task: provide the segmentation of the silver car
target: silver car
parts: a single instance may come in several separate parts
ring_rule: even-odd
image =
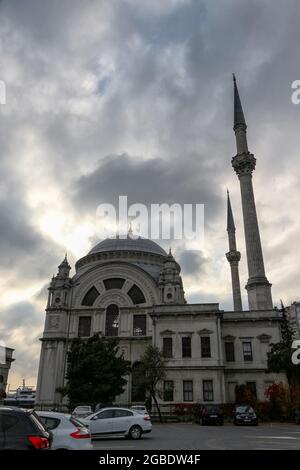
[[[81,405],[83,406],[78,406],[73,410],[72,415],[75,418],[81,419],[93,413],[91,406],[85,405]]]
[[[151,419],[149,415],[143,415],[131,409],[114,407],[102,409],[98,412],[81,419],[81,422],[87,426],[91,433],[92,437],[98,437],[112,435],[122,435],[128,438],[135,439],[141,438],[142,434],[150,433],[152,429]]]
[[[148,415],[149,414],[147,408],[143,405],[132,405],[130,409],[139,413],[140,414],[144,415]]]

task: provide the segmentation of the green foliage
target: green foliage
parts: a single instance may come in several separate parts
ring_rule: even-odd
[[[152,395],[161,396],[160,383],[165,379],[166,375],[166,361],[161,351],[155,346],[150,345],[146,348],[145,352],[141,358],[141,365],[139,369],[139,380],[143,383],[147,391]]]
[[[248,388],[246,384],[242,384],[240,385],[236,385],[235,390],[236,399],[236,403],[241,405],[243,404],[247,404],[253,406],[255,406],[256,402],[256,398],[253,394],[250,388]]]
[[[162,419],[160,409],[158,404],[157,397],[161,397],[162,393],[160,386],[162,381],[166,378],[166,361],[161,351],[155,346],[149,345],[146,349],[141,359],[141,363],[138,372],[137,381],[141,383],[145,388],[146,392],[148,392],[153,399],[155,403],[159,416],[160,422]]]
[[[75,339],[72,343],[71,349],[68,355],[67,383],[68,394],[71,406],[82,403],[109,403],[115,400],[116,395],[123,393],[127,381],[124,377],[130,373],[130,363],[119,354],[118,339],[116,338],[111,339],[103,338],[98,335],[95,335],[87,340],[83,340],[79,338]]]
[[[198,402],[194,404],[194,410],[193,408],[194,417],[194,421],[199,424],[201,421],[201,417],[202,405]]]
[[[285,372],[290,385],[295,384],[300,384],[300,364],[298,365],[293,364],[291,359],[293,350],[292,345],[294,333],[291,325],[286,313],[286,310],[282,303],[281,315],[282,313],[281,324],[281,334],[282,338],[280,342],[275,344],[271,345],[271,349],[268,355],[268,371],[277,373],[281,372]]]

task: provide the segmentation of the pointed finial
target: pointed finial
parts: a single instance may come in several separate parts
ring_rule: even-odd
[[[234,221],[231,204],[229,193],[228,189],[227,188],[227,231],[235,231],[235,226]]]
[[[172,256],[171,246],[169,249],[169,256]]]
[[[244,115],[240,98],[237,85],[236,77],[234,73],[233,74],[234,94],[234,126],[233,128],[235,131],[238,126],[243,126],[246,130],[246,123]]]

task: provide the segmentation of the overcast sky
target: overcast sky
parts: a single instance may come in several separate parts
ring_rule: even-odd
[[[48,283],[67,250],[71,265],[88,251],[98,238],[96,211],[98,204],[116,201],[119,194],[127,194],[130,203],[205,203],[205,244],[198,253],[186,252],[181,244],[163,243],[165,249],[171,244],[175,256],[181,263],[186,296],[190,302],[219,302],[222,309],[232,309],[230,270],[224,254],[227,250],[226,215],[226,187],[230,190],[237,231],[238,246],[242,254],[240,266],[244,307],[247,303],[244,288],[247,276],[239,183],[230,164],[236,151],[233,131],[232,72],[236,73],[248,127],[249,147],[257,159],[254,184],[267,276],[273,287],[274,304],[278,305],[280,297],[287,304],[299,298],[299,209],[300,205],[299,182],[300,159],[299,150],[300,107],[291,103],[291,83],[300,78],[299,30],[300,2],[295,0],[115,0],[1,0],[0,5],[0,79],[6,83],[6,104],[0,105],[0,257],[0,337],[16,351],[9,382],[18,386],[22,377],[35,385]]]

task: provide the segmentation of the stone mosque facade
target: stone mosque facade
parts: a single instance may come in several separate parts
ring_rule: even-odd
[[[70,278],[70,266],[66,257],[60,265],[57,275],[51,279],[40,358],[37,392],[37,407],[52,408],[62,403],[57,389],[65,384],[67,350],[75,337],[87,338],[97,333],[107,337],[118,337],[124,357],[132,363],[132,373],[123,394],[117,398],[116,403],[127,404],[143,403],[145,398],[135,383],[135,374],[146,347],[151,344],[159,347],[167,359],[167,377],[162,386],[162,404],[187,403],[229,403],[235,401],[235,387],[239,384],[247,384],[259,400],[264,400],[265,389],[273,382],[286,381],[285,374],[267,373],[267,354],[271,344],[280,341],[280,312],[273,308],[270,283],[266,277],[252,182],[252,175],[256,165],[256,158],[248,150],[245,119],[236,83],[234,76],[234,130],[236,138],[237,152],[231,162],[240,182],[249,279],[246,286],[248,297],[249,310],[243,310],[242,306],[239,273],[240,253],[237,249],[233,214],[228,194],[227,227],[229,246],[226,256],[230,266],[234,307],[232,311],[221,311],[218,303],[187,304],[179,267],[171,252],[167,253],[154,241],[134,236],[129,232],[126,238],[106,239],[97,244],[87,255],[77,261],[75,266],[76,274]]]

